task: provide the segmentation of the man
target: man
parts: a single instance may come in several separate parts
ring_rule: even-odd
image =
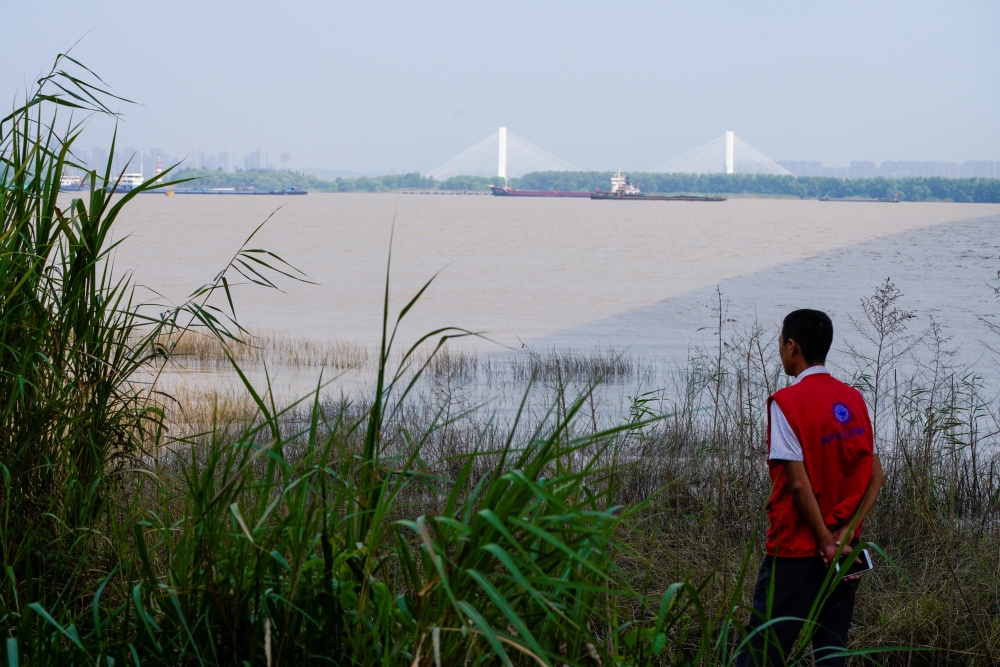
[[[859,391],[833,378],[824,366],[833,338],[833,323],[825,313],[814,310],[796,310],[785,317],[778,344],[785,374],[796,377],[792,384],[769,397],[768,462],[773,491],[768,504],[767,555],[760,569],[753,597],[754,611],[747,630],[751,632],[771,618],[807,619],[837,554],[849,554],[860,537],[862,523],[875,502],[884,480],[866,404]],[[824,591],[827,597],[810,629],[817,667],[841,667],[847,659],[834,654],[846,646],[860,574],[855,575]],[[737,659],[737,666],[784,665],[802,628],[803,619],[777,622],[755,635]]]

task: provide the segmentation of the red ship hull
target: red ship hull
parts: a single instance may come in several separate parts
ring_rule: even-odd
[[[490,186],[493,195],[498,196],[527,197],[563,197],[590,198],[591,192],[546,191],[526,191],[496,186]]]

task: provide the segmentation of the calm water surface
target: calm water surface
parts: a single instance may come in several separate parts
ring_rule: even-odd
[[[256,225],[273,216],[251,245],[272,249],[307,274],[317,285],[280,281],[285,293],[248,286],[236,291],[237,310],[244,324],[294,335],[376,343],[380,335],[381,302],[394,223],[391,301],[395,311],[428,279],[440,272],[403,330],[407,338],[446,324],[487,333],[497,344],[584,347],[609,344],[641,353],[677,357],[705,339],[716,285],[727,302],[730,327],[757,319],[773,323],[793,307],[814,307],[830,311],[837,325],[846,325],[846,313],[858,313],[858,300],[889,276],[906,295],[904,305],[925,318],[934,316],[960,341],[978,341],[986,335],[979,316],[990,318],[999,310],[987,282],[996,277],[1000,252],[1000,205],[932,203],[873,204],[764,199],[731,199],[725,202],[595,202],[588,200],[370,194],[311,194],[305,197],[141,196],[126,211],[117,233],[127,238],[117,251],[116,268],[134,270],[135,281],[176,302],[212,277]]]

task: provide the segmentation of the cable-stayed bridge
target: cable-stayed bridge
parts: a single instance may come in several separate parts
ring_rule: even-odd
[[[528,173],[538,171],[581,171],[580,168],[554,155],[501,127],[495,132],[473,146],[431,171],[428,175],[438,179],[445,179],[455,175],[498,176],[505,178],[518,178]]]
[[[497,131],[428,173],[427,175],[439,180],[461,175],[509,178],[518,178],[528,173],[540,171],[584,171],[575,165],[500,127]],[[722,135],[649,171],[659,173],[692,173],[696,174],[737,173],[791,175],[789,171],[739,137],[731,130]]]
[[[737,173],[788,175],[792,174],[766,155],[735,135],[734,131],[728,131],[723,135],[712,140],[695,149],[662,164],[651,170],[655,173],[690,173],[701,174],[724,173],[730,174]]]

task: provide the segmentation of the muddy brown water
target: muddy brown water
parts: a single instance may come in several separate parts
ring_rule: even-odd
[[[256,225],[273,216],[250,246],[271,249],[305,272],[316,285],[279,280],[284,293],[250,286],[236,289],[237,311],[244,324],[298,336],[339,339],[374,345],[381,335],[381,309],[390,239],[393,232],[391,307],[397,311],[435,272],[439,275],[408,319],[403,334],[408,339],[434,327],[452,325],[487,333],[492,340],[507,346],[613,344],[640,352],[672,355],[704,337],[712,293],[718,284],[730,305],[730,319],[776,321],[788,308],[808,306],[827,309],[840,324],[858,299],[888,275],[907,294],[908,306],[922,314],[936,314],[962,338],[981,335],[972,323],[998,309],[985,283],[997,276],[1000,205],[933,203],[870,204],[768,199],[731,199],[725,202],[594,202],[587,200],[381,194],[313,194],[303,197],[141,196],[126,209],[116,232],[126,238],[115,254],[117,270],[133,269],[135,281],[176,302],[212,277]]]

